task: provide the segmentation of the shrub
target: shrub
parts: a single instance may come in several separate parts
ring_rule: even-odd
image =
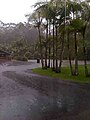
[[[28,60],[27,57],[23,56],[24,57],[19,56],[15,56],[14,59],[16,60],[23,61],[27,61]]]

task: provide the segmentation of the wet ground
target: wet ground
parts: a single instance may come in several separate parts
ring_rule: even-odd
[[[37,64],[36,61],[26,62],[21,62],[11,61],[13,62],[2,63],[0,66],[0,120],[48,120],[90,120],[90,85],[85,84],[82,85],[70,82],[66,82],[61,80],[56,79],[38,75],[32,73],[31,69],[41,66],[39,65],[41,64]]]

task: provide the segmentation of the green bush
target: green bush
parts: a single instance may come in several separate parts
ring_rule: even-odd
[[[22,60],[20,61],[27,61],[28,60],[27,57],[23,57],[21,58]]]
[[[23,61],[27,61],[28,60],[27,57],[23,56],[25,57],[18,56],[15,56],[14,59],[16,60]]]
[[[25,55],[26,58],[30,59],[30,52],[26,52]]]

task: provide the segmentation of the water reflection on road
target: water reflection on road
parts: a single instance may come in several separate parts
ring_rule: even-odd
[[[56,97],[55,96],[51,97],[44,97],[46,96],[40,97],[39,95],[39,97],[35,103],[33,105],[32,103],[31,110],[31,115],[33,119],[34,120],[51,120],[55,119],[59,120],[59,119],[61,115],[67,113],[76,111],[75,110],[75,103],[74,99],[73,99],[69,97],[67,95],[65,99],[65,96],[60,95]]]
[[[59,92],[54,95],[53,96],[53,91],[51,96],[47,96],[40,93],[37,93],[37,95],[22,95],[7,97],[3,97],[5,98],[0,99],[0,120],[11,120],[9,119],[16,120],[52,120],[57,118],[57,120],[60,116],[61,115],[67,113],[71,113],[75,112],[75,109],[76,101],[74,97],[59,93]]]

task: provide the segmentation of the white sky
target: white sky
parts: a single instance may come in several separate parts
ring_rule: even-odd
[[[4,22],[5,23],[10,23],[11,22],[15,23],[24,22],[28,20],[25,18],[25,14],[30,13],[32,10],[31,6],[39,0],[0,0],[0,20]]]

